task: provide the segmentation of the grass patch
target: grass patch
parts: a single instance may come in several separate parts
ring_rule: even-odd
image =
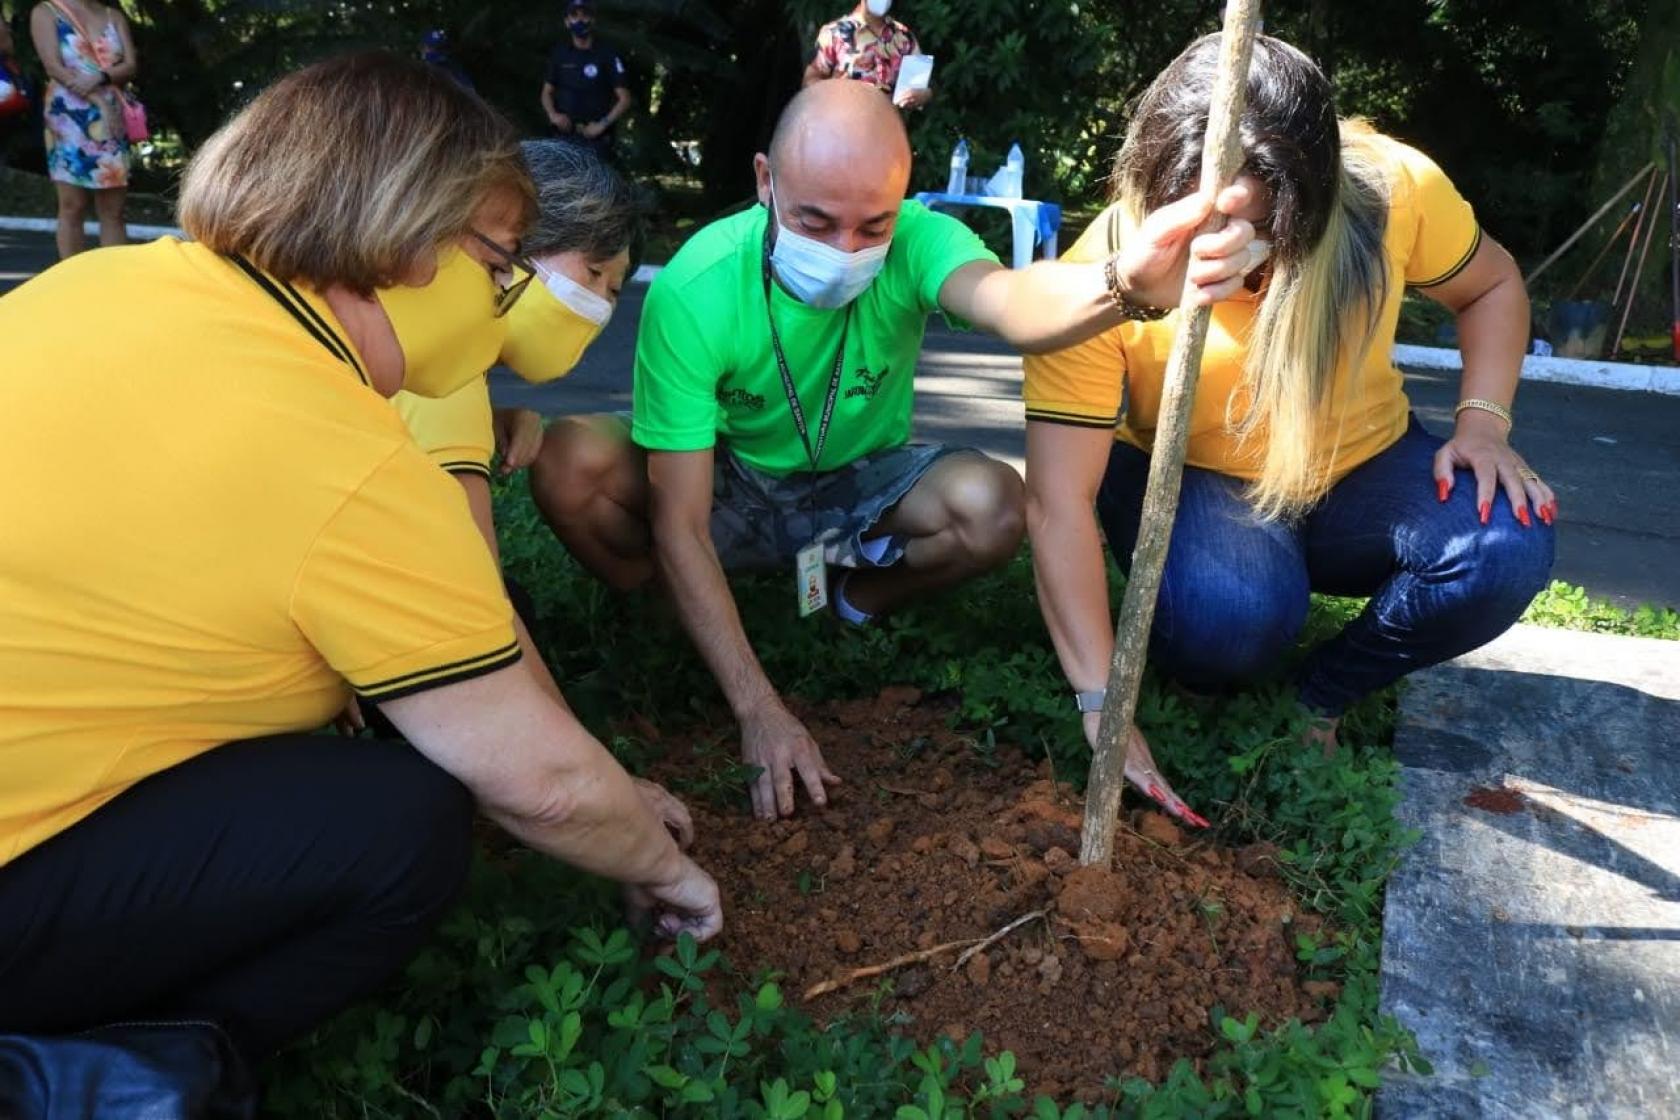
[[[1582,588],[1555,580],[1533,602],[1523,616],[1522,622],[1558,628],[1680,641],[1680,612],[1670,608],[1642,605],[1629,612],[1607,601],[1594,599]]]
[[[1428,1071],[1407,1031],[1377,1012],[1383,887],[1409,837],[1393,819],[1398,768],[1390,753],[1396,706],[1393,691],[1364,700],[1344,721],[1344,750],[1330,763],[1298,748],[1302,717],[1287,688],[1263,686],[1220,701],[1196,701],[1148,678],[1138,717],[1175,785],[1234,843],[1272,841],[1303,904],[1330,918],[1331,936],[1298,939],[1298,958],[1313,977],[1341,984],[1341,997],[1327,1022],[1261,1031],[1243,1008],[1217,1009],[1211,1023],[1221,1045],[1202,1077],[1183,1062],[1160,1084],[1116,1078],[1103,1101],[1072,1105],[1035,1095],[1006,1055],[985,1059],[978,1036],[919,1049],[879,1015],[867,1014],[820,1029],[753,965],[689,944],[650,960],[621,929],[615,890],[526,851],[488,850],[477,861],[467,898],[395,986],[326,1026],[267,1069],[270,1114],[303,1118],[605,1115],[786,1118],[999,1116],[1078,1117],[1369,1116],[1381,1069],[1393,1062]],[[736,587],[749,633],[773,681],[810,698],[866,695],[895,682],[959,697],[958,721],[981,747],[1009,740],[1049,754],[1064,775],[1083,774],[1088,756],[1038,611],[1026,556],[1002,572],[863,633],[797,618],[784,579]],[[520,485],[499,484],[496,498],[505,567],[534,595],[542,621],[535,636],[580,714],[632,769],[647,763],[650,748],[616,722],[633,712],[663,727],[702,720],[729,729],[717,690],[666,606],[654,596],[616,596],[582,574],[553,543]],[[1674,612],[1619,613],[1559,585],[1536,602],[1531,621],[1677,636]],[[1355,600],[1315,599],[1303,647],[1330,635],[1360,608]],[[719,1007],[706,978],[733,968],[746,994]],[[718,780],[712,794],[745,803],[739,784]],[[732,732],[720,748],[733,758]]]

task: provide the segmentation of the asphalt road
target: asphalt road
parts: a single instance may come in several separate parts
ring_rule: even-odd
[[[1529,382],[1519,392],[1516,444],[1559,494],[1561,512],[1556,576],[1623,604],[1680,605],[1680,396]],[[917,374],[917,432],[920,437],[974,446],[1022,467],[1024,445],[1020,359],[995,339],[950,330],[936,317],[930,328]],[[630,286],[608,328],[570,378],[535,388],[498,369],[491,378],[498,403],[524,405],[550,415],[629,408],[634,335],[645,288]],[[0,293],[53,263],[50,235],[0,231]],[[1406,386],[1418,413],[1433,431],[1449,429],[1456,396],[1456,374],[1409,371]]]

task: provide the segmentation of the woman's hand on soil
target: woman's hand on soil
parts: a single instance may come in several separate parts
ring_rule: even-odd
[[[624,896],[629,923],[636,929],[648,925],[661,936],[674,939],[684,932],[703,942],[722,930],[723,918],[719,890],[712,878],[687,856],[679,856],[678,872],[670,881],[646,886],[626,885]]]
[[[639,794],[648,807],[672,835],[680,850],[686,851],[693,844],[695,833],[692,816],[684,803],[659,784],[645,779],[635,778],[633,782]]]
[[[1473,472],[1476,482],[1476,507],[1482,525],[1489,522],[1496,488],[1503,488],[1517,520],[1526,527],[1531,526],[1530,506],[1543,523],[1552,525],[1558,510],[1556,495],[1541,479],[1523,477],[1529,466],[1508,443],[1503,421],[1496,416],[1466,410],[1461,416],[1454,435],[1435,455],[1433,470],[1439,500],[1444,503],[1455,486],[1455,470],[1467,469]]]
[[[1210,196],[1199,192],[1157,209],[1145,218],[1135,238],[1124,249],[1116,265],[1122,284],[1134,302],[1160,307],[1177,308],[1187,287],[1193,288],[1195,305],[1206,306],[1231,297],[1243,286],[1245,276],[1266,259],[1271,248],[1268,242],[1257,240],[1253,224],[1234,217],[1218,232],[1196,235],[1215,207]],[[1218,194],[1218,211],[1229,216],[1249,203],[1249,187],[1234,184]]]
[[[496,447],[502,458],[500,473],[505,476],[527,467],[534,461],[542,446],[544,431],[541,417],[531,410],[514,408],[496,410],[494,431]]]
[[[1129,730],[1124,776],[1134,787],[1156,802],[1162,809],[1177,819],[1197,827],[1209,827],[1209,822],[1194,811],[1178,796],[1160,772],[1145,738],[1134,724]],[[1101,712],[1085,713],[1083,721],[1087,742],[1095,751]]]
[[[795,806],[795,771],[813,804],[820,808],[827,804],[827,785],[840,783],[840,778],[830,771],[817,744],[805,727],[774,695],[766,698],[741,721],[743,762],[760,770],[750,787],[754,815],[764,821],[793,815]]]
[[[339,734],[348,737],[354,737],[366,728],[366,720],[360,711],[357,699],[353,695],[348,701],[346,707],[334,720],[332,724]]]

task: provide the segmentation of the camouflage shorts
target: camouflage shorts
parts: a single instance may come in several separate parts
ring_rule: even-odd
[[[891,566],[902,557],[906,540],[895,535],[863,539],[941,458],[964,449],[935,444],[910,444],[873,453],[836,470],[778,478],[750,469],[719,443],[714,468],[714,498],[710,530],[720,560],[727,571],[759,571],[791,567],[798,551],[814,540],[823,540],[827,565],[850,568]]]

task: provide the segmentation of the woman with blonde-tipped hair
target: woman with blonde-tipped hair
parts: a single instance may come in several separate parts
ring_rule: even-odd
[[[715,884],[679,849],[687,814],[657,787],[635,784],[522,661],[502,583],[460,488],[417,447],[387,398],[400,389],[440,397],[481,376],[509,343],[509,316],[534,276],[519,243],[535,210],[533,188],[510,127],[474,95],[426,64],[376,52],[329,60],[282,79],[255,99],[197,153],[181,191],[181,222],[191,238],[79,254],[0,299],[9,371],[0,388],[0,818],[0,1112],[8,1116],[179,1114],[176,1104],[216,1075],[218,1038],[255,1060],[378,985],[420,947],[467,872],[473,805],[532,848],[625,884],[637,913],[704,939],[722,923]],[[346,740],[317,733],[354,697],[377,703],[403,738]],[[90,298],[106,307],[97,331],[79,318]]]
[[[1320,742],[1331,747],[1340,715],[1357,699],[1408,674],[1481,645],[1511,626],[1545,582],[1552,562],[1556,496],[1511,446],[1512,409],[1529,322],[1528,300],[1513,260],[1481,227],[1446,175],[1422,152],[1335,113],[1330,82],[1304,54],[1274,37],[1257,39],[1240,130],[1244,161],[1237,183],[1214,201],[1196,193],[1220,39],[1215,34],[1193,43],[1141,95],[1113,170],[1113,200],[1069,254],[1076,259],[1112,259],[1113,287],[1129,321],[1085,343],[1026,360],[1028,514],[1041,607],[1092,740],[1114,642],[1099,526],[1121,567],[1131,562],[1176,315],[1125,301],[1127,290],[1160,290],[1164,278],[1181,277],[1213,311],[1190,427],[1185,474],[1151,640],[1152,663],[1191,690],[1207,692],[1262,676],[1282,662],[1302,629],[1310,591],[1371,598],[1363,613],[1298,667],[1296,682]],[[1403,291],[1409,286],[1455,312],[1465,361],[1454,430],[1443,440],[1412,416],[1400,374],[1390,359]],[[1158,773],[1143,738],[1134,732],[1128,777],[1182,817],[1188,812]],[[1231,219],[1221,232],[1190,239],[1173,235],[1186,210],[1216,206]]]

